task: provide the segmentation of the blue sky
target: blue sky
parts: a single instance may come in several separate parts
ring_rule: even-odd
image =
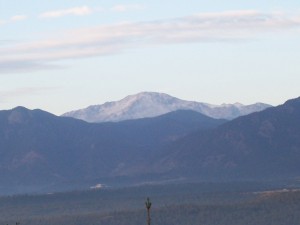
[[[261,102],[277,105],[289,99],[299,97],[300,73],[300,1],[295,1],[204,1],[129,1],[63,0],[42,1],[30,0],[0,0],[0,110],[12,108],[21,105],[32,109],[39,108],[58,115],[64,112],[110,101],[118,100],[128,95],[144,91],[164,92],[182,99],[199,101],[214,104],[239,102],[245,104]]]

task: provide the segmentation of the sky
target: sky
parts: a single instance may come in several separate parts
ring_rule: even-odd
[[[10,109],[20,105],[32,109],[39,108],[57,115],[73,110],[110,101],[116,101],[130,95],[145,91],[162,92],[181,99],[215,104],[234,103],[250,104],[261,102],[278,105],[289,99],[299,97],[300,87],[300,0],[277,1],[273,0],[261,1],[255,0],[249,1],[237,0],[227,1],[221,0],[211,1],[197,0],[183,1],[175,0],[169,1],[153,0],[149,1],[55,0],[48,1],[26,0],[0,0],[0,110]]]

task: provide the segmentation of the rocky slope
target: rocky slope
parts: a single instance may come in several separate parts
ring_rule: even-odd
[[[125,120],[159,116],[159,115],[178,110],[192,110],[213,118],[220,119],[231,119],[254,112],[263,110],[271,106],[263,103],[258,103],[250,105],[243,105],[238,103],[232,104],[213,105],[199,102],[182,100],[163,93],[147,92],[143,92],[138,94],[128,96],[120,101],[110,102],[100,105],[94,105],[86,108],[65,113],[61,116],[77,118],[89,122],[121,121]]]

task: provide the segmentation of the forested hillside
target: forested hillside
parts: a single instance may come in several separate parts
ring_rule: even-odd
[[[152,224],[159,225],[229,225],[300,225],[300,192],[296,189],[274,189],[276,185],[252,183],[233,183],[231,184],[185,184],[174,186],[170,185],[162,186],[147,186],[114,190],[110,189],[93,191],[53,194],[34,196],[13,196],[0,198],[0,224],[14,224],[19,221],[22,225],[55,225],[59,224],[70,225],[135,225],[146,224],[146,211],[144,203],[148,194],[152,202],[151,213]]]

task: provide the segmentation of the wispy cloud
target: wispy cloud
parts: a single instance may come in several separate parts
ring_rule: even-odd
[[[0,20],[0,26],[6,24],[7,22],[8,21],[2,20]]]
[[[145,8],[145,6],[144,5],[136,4],[131,4],[127,5],[123,4],[119,4],[114,6],[110,9],[113,11],[118,12],[135,11],[140,10],[144,10]]]
[[[275,32],[279,34],[286,32],[292,32],[300,28],[300,20],[299,16],[293,16],[282,13],[263,13],[256,11],[229,11],[218,13],[204,13],[185,17],[166,20],[153,21],[136,23],[124,23],[108,25],[102,25],[97,27],[65,31],[65,33],[54,35],[58,38],[52,38],[29,43],[18,44],[0,48],[0,73],[6,73],[10,70],[14,72],[15,68],[29,70],[37,70],[47,68],[53,68],[52,65],[59,60],[81,58],[106,55],[111,54],[116,54],[127,49],[141,47],[155,44],[157,45],[177,43],[229,41],[238,41],[247,40],[258,37],[269,32]]]
[[[12,16],[11,18],[5,20],[1,20],[0,18],[0,26],[3,25],[15,22],[16,22],[25,20],[29,17],[25,15],[14,15],[16,16]]]
[[[8,101],[12,98],[17,98],[27,96],[31,96],[38,95],[45,92],[56,90],[59,88],[57,87],[20,87],[22,88],[18,88],[4,91],[0,91],[0,96],[1,102],[6,102]]]
[[[0,76],[1,74],[18,73],[22,73],[38,71],[43,70],[54,70],[67,68],[64,66],[60,66],[56,64],[50,63],[52,62],[41,61],[37,59],[31,58],[33,59],[29,59],[23,58],[23,60],[20,56],[20,59],[14,58],[16,59],[4,60],[2,61],[0,58]]]
[[[39,15],[40,18],[57,18],[70,15],[78,16],[82,16],[91,14],[93,11],[90,7],[86,6],[82,6],[80,7],[69,8],[67,9],[57,10],[45,12]]]
[[[16,15],[12,17],[11,16],[10,21],[16,22],[14,21],[19,21],[26,20],[28,17],[25,15]]]

